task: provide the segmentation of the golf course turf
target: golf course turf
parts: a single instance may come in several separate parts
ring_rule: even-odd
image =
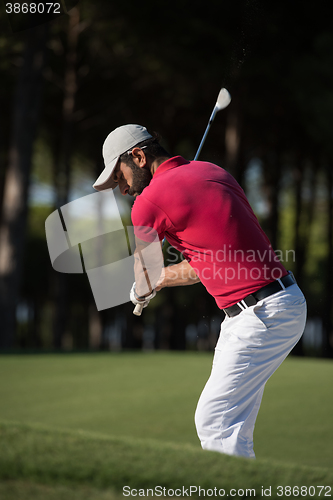
[[[212,491],[216,488],[236,498],[248,496],[262,497],[262,487],[271,497],[290,496],[315,497],[332,495],[333,475],[333,443],[331,383],[333,372],[333,362],[323,360],[288,358],[267,383],[255,431],[255,461],[202,451],[197,438],[193,420],[196,403],[210,371],[212,353],[154,353],[9,355],[0,357],[0,397],[2,402],[0,412],[0,496],[1,500],[60,499],[123,499],[122,488],[126,485],[140,496],[145,490],[160,486],[178,494],[183,487],[197,486]],[[292,487],[281,491],[277,486]],[[196,498],[199,494],[193,490],[192,497]]]

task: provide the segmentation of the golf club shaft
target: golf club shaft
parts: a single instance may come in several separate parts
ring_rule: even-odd
[[[210,128],[213,121],[218,110],[216,106],[215,106],[210,118],[204,134],[201,141],[198,149],[194,158],[194,161],[197,160],[200,154],[202,148],[204,144]]]

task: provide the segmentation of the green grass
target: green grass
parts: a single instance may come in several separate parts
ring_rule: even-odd
[[[194,425],[194,413],[198,397],[210,373],[211,356],[188,355],[167,353],[153,354],[119,354],[18,356],[0,357],[0,400],[6,403],[0,407],[0,419],[25,423],[39,423],[65,429],[82,429],[109,435],[119,435],[143,438],[149,437],[172,442],[191,442],[199,446]]]
[[[0,500],[98,499],[102,500],[123,498],[120,487],[128,480],[135,487],[160,484],[162,479],[171,488],[184,483],[237,488],[279,484],[332,484],[333,440],[331,382],[333,378],[333,362],[320,360],[288,358],[267,383],[255,431],[255,450],[258,460],[250,461],[202,451],[196,434],[193,420],[196,403],[210,371],[212,355],[204,353],[143,353],[0,356],[0,419],[3,423],[1,428],[0,477],[4,481],[0,485]]]
[[[325,469],[305,467],[260,460],[256,461],[237,457],[230,457],[214,452],[205,452],[190,444],[176,444],[128,438],[118,438],[94,436],[84,432],[47,430],[37,426],[1,424],[0,429],[0,479],[7,481],[19,480],[45,486],[60,485],[68,489],[76,487],[83,491],[88,488],[92,490],[122,492],[124,486],[136,490],[149,488],[153,489],[157,486],[173,490],[184,487],[199,486],[204,489],[224,489],[227,493],[231,490],[248,489],[254,490],[259,498],[262,487],[272,487],[272,497],[276,499],[279,485],[305,486],[333,485],[333,473]],[[199,497],[193,493],[194,498]]]
[[[35,482],[22,480],[6,480],[0,483],[0,496],[1,500],[119,500],[124,499],[123,495],[119,492],[118,493],[111,489],[102,490],[86,486],[77,485],[74,487],[65,486],[57,484],[40,484]]]
[[[333,375],[333,362],[328,360],[288,358],[268,382],[264,394],[262,405],[257,420],[255,434],[256,452],[258,457],[262,456],[283,461],[288,460],[296,463],[333,468],[333,427],[332,423],[333,407],[332,387]]]

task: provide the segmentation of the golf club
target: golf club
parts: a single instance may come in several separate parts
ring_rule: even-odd
[[[214,119],[217,112],[227,107],[231,101],[231,97],[227,89],[223,88],[222,88],[219,93],[216,103],[210,118],[206,129],[198,149],[194,158],[194,160],[197,160],[205,141],[212,123]]]
[[[217,112],[227,107],[231,101],[231,97],[230,94],[226,88],[222,88],[219,93],[217,100],[211,115],[207,126],[204,134],[201,141],[198,149],[194,158],[194,161],[198,159],[200,153],[205,141],[208,134],[210,128]],[[141,315],[143,308],[141,304],[137,304],[133,310],[133,314],[139,316]],[[162,246],[164,245],[165,239],[164,237]]]

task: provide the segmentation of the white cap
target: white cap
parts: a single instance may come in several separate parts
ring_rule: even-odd
[[[145,127],[134,124],[129,124],[117,128],[108,135],[103,145],[102,153],[104,159],[105,167],[101,174],[92,186],[97,190],[100,191],[107,189],[114,189],[118,184],[111,179],[112,174],[121,155],[135,146],[139,143],[148,139],[152,138]]]

